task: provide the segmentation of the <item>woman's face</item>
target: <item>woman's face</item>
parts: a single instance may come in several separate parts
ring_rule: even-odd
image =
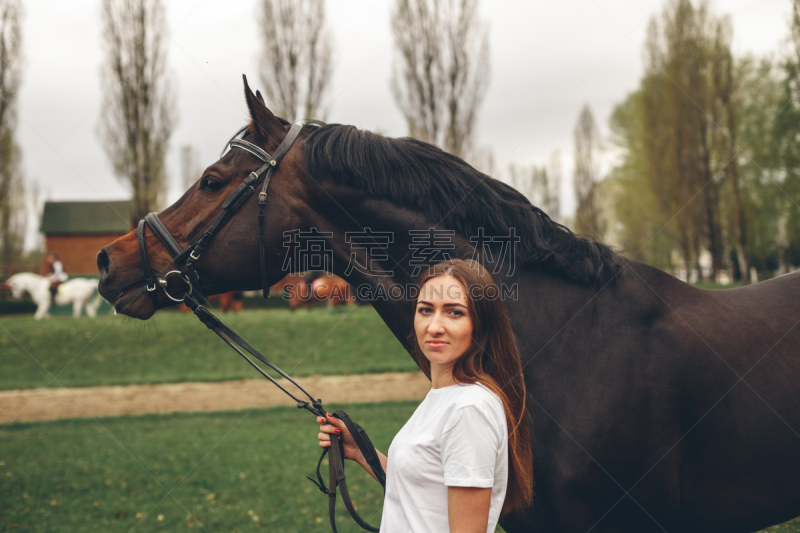
[[[469,312],[469,302],[465,288],[455,278],[448,276],[438,276],[427,281],[421,289],[417,302],[414,323],[417,339],[423,353],[433,366],[438,364],[452,366],[457,359],[467,351],[471,344],[473,327]]]

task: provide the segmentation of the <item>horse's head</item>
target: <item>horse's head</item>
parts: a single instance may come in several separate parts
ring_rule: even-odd
[[[26,285],[23,281],[23,277],[18,274],[10,276],[6,282],[10,289],[13,297],[16,299],[20,299],[23,297],[26,290]]]
[[[235,290],[252,290],[262,286],[259,254],[258,195],[262,182],[253,184],[256,193],[249,196],[228,221],[220,227],[194,264],[203,294],[209,295]],[[246,149],[232,148],[206,169],[199,180],[175,203],[157,215],[166,229],[183,249],[196,242],[216,219],[226,201],[252,173],[264,167],[264,161]],[[297,226],[301,218],[310,212],[306,202],[309,180],[305,177],[301,135],[271,175],[264,212],[266,281],[271,284],[282,279],[283,229]],[[142,259],[136,229],[102,249],[96,257],[101,277],[99,291],[120,313],[146,320],[159,308],[172,304],[162,289],[147,291],[148,274]],[[289,131],[291,125],[271,114],[260,95],[254,95],[245,81],[245,96],[252,120],[241,138],[273,155]],[[150,227],[144,229],[144,242],[150,270],[163,277],[170,271],[182,269]],[[177,291],[182,291],[180,279],[173,275],[168,283],[178,285]]]

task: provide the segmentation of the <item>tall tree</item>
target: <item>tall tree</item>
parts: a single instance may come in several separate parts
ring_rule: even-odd
[[[20,21],[22,14],[22,8],[19,0],[0,0],[0,250],[2,250],[2,263],[5,268],[17,261],[21,255],[25,229],[24,191],[20,169],[20,151],[14,137],[16,122],[16,107],[21,75],[22,54],[21,49],[21,32]]]
[[[672,154],[675,159],[678,181],[674,183],[680,198],[680,208],[683,214],[679,215],[683,228],[699,279],[703,279],[704,271],[700,262],[703,250],[708,250],[712,258],[711,278],[715,280],[716,272],[721,266],[722,253],[718,205],[718,179],[711,170],[711,126],[717,122],[712,114],[710,93],[708,41],[709,28],[707,3],[703,2],[697,7],[689,0],[674,0],[663,12],[664,60],[662,71],[666,77],[667,109],[672,115]]]
[[[600,178],[599,171],[600,134],[588,104],[586,104],[582,109],[574,129],[574,148],[575,164],[573,180],[573,186],[577,204],[575,222],[575,231],[580,234],[589,235],[599,239],[604,231],[599,226],[600,221],[597,210],[596,193],[596,186]]]
[[[629,257],[666,269],[672,268],[670,252],[675,245],[674,225],[663,226],[663,212],[669,207],[670,199],[659,193],[657,187],[667,180],[652,180],[653,167],[666,167],[667,157],[654,160],[649,156],[653,153],[662,153],[650,146],[664,146],[663,138],[648,136],[644,110],[646,96],[645,77],[641,88],[615,107],[610,120],[611,140],[622,152],[621,162],[613,168],[606,179],[614,182],[615,197],[612,201],[616,218],[621,226],[618,237],[621,248]]]
[[[193,183],[199,179],[201,170],[199,160],[198,152],[192,145],[186,144],[181,147],[180,154],[180,161],[181,183],[183,190],[187,190]]]
[[[106,56],[103,66],[103,84],[107,97],[104,103],[100,130],[104,148],[112,162],[117,177],[130,186],[132,197],[132,218],[134,223],[151,211],[158,210],[164,198],[167,184],[165,157],[176,118],[175,108],[166,67],[166,48],[162,46],[162,30],[165,26],[164,8],[160,0],[102,0],[103,34]]]
[[[784,218],[780,226],[785,236],[785,241],[781,247],[779,261],[783,272],[789,267],[800,265],[800,144],[798,140],[800,136],[800,0],[793,0],[793,14],[791,22],[792,52],[783,62],[783,92],[779,106],[779,112],[774,121],[774,135],[778,161],[784,177],[779,186],[783,192]]]
[[[727,239],[740,249],[741,262],[747,262],[747,229],[743,211],[739,209],[744,203],[738,181],[734,86],[730,48],[730,26],[728,20],[711,15],[706,1],[671,0],[659,18],[653,18],[648,28],[645,52],[646,68],[635,104],[638,114],[641,141],[629,145],[630,150],[641,150],[641,169],[647,176],[655,204],[664,220],[671,220],[666,234],[674,242],[682,257],[687,275],[694,270],[702,280],[705,271],[700,261],[707,251],[711,258],[710,276],[714,279],[724,265],[725,240],[722,235],[725,224],[721,202],[723,182],[731,182],[734,192],[730,210],[742,237]]]
[[[736,97],[737,114],[736,118],[737,136],[739,143],[737,158],[742,162],[740,168],[740,181],[745,212],[747,217],[749,263],[759,274],[760,278],[768,277],[779,268],[780,260],[785,257],[785,246],[778,242],[779,226],[785,222],[788,199],[779,184],[781,179],[785,175],[780,161],[781,146],[792,146],[794,142],[784,144],[779,136],[786,131],[785,126],[796,127],[798,115],[786,117],[781,111],[787,111],[785,96],[785,86],[779,75],[779,70],[770,59],[747,56],[737,62],[735,72],[737,82]]]
[[[397,56],[391,86],[395,99],[405,117],[410,136],[438,145],[456,156],[464,157],[472,146],[474,127],[478,110],[486,93],[489,77],[489,52],[486,26],[478,16],[478,0],[397,0],[392,15],[392,28],[397,49]]]
[[[332,50],[330,37],[325,27],[325,0],[261,0],[260,28],[262,32],[263,46],[260,73],[268,104],[274,113],[291,121],[303,119],[324,119],[321,108],[322,98],[330,82],[332,70]]]
[[[671,0],[661,15],[650,20],[645,49],[645,73],[636,92],[615,110],[612,120],[613,137],[624,150],[623,163],[612,171],[619,193],[618,207],[626,211],[619,219],[625,227],[625,238],[648,248],[645,253],[659,263],[668,262],[671,250],[679,251],[687,277],[694,270],[702,279],[705,265],[700,261],[707,254],[711,259],[710,275],[713,280],[729,258],[735,272],[746,280],[752,259],[753,183],[759,181],[753,168],[741,171],[742,149],[751,141],[738,142],[743,132],[755,132],[766,118],[758,111],[758,83],[752,83],[745,93],[739,87],[731,51],[732,27],[728,18],[710,13],[707,0]],[[642,232],[643,227],[656,234],[651,246]],[[666,226],[652,218],[655,213],[660,221],[670,221]],[[638,195],[642,198],[638,203],[630,204]]]
[[[540,166],[536,165],[526,166],[511,164],[508,168],[510,179],[510,184],[527,198],[531,203],[544,211],[552,219],[557,221],[560,217],[560,157],[557,150],[551,156],[549,164]]]
[[[561,191],[561,184],[563,179],[561,155],[560,150],[556,149],[551,152],[547,167],[550,191],[550,201],[548,206],[549,210],[546,211],[550,218],[557,222],[561,220],[561,209],[560,205]]]
[[[724,186],[723,193],[730,192],[721,200],[722,214],[728,224],[732,249],[736,255],[735,260],[735,278],[750,282],[750,259],[747,202],[740,178],[738,133],[737,122],[739,93],[734,75],[734,60],[731,52],[732,24],[729,17],[721,17],[715,24],[713,40],[711,48],[712,114],[720,122],[714,122],[713,152],[717,154],[717,164],[718,172],[724,173]]]

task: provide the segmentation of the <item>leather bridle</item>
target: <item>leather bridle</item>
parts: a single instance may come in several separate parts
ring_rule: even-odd
[[[202,304],[207,301],[200,288],[199,278],[194,265],[218,231],[228,223],[233,216],[255,192],[255,187],[263,180],[258,197],[259,256],[262,290],[264,298],[269,298],[269,293],[264,236],[264,214],[267,196],[267,189],[273,173],[282,159],[290,149],[303,126],[294,123],[272,156],[260,147],[241,138],[245,130],[230,140],[229,147],[244,149],[261,160],[263,164],[258,170],[251,172],[223,204],[220,212],[204,232],[183,250],[155,213],[150,213],[138,224],[137,235],[147,289],[156,304],[158,286],[162,288],[167,297],[176,302],[183,302],[189,295]],[[146,227],[150,228],[172,255],[173,262],[181,270],[172,270],[163,275],[150,268],[146,248]],[[177,275],[187,286],[183,298],[177,298],[168,292],[168,282],[171,275]]]
[[[201,292],[199,276],[194,265],[216,234],[233,216],[255,192],[257,185],[263,180],[258,196],[259,258],[263,298],[269,298],[269,293],[264,236],[264,215],[268,186],[273,173],[296,139],[302,128],[300,124],[293,124],[273,155],[242,138],[247,129],[241,130],[229,143],[229,147],[246,150],[261,160],[264,164],[248,176],[224,202],[220,212],[204,232],[183,250],[155,212],[149,213],[137,226],[137,236],[146,288],[157,308],[157,290],[160,286],[168,298],[176,302],[184,302],[206,326],[214,332],[260,373],[295,401],[298,407],[325,418],[326,412],[320,399],[315,399],[293,379],[223,323],[204,306],[208,298]],[[335,515],[336,489],[340,489],[346,506],[351,515],[362,528],[375,532],[379,530],[364,521],[357,513],[348,492],[344,470],[344,445],[341,435],[331,435],[331,446],[324,449],[316,468],[317,481],[308,477],[321,491],[329,496],[329,513],[332,530],[336,533]],[[364,430],[343,411],[338,409],[333,415],[343,421],[376,477],[385,488],[386,476],[374,447]],[[150,267],[146,246],[146,230],[148,226],[170,253],[174,264],[180,269],[172,270],[163,275]],[[309,402],[296,397],[244,353],[242,349],[271,368],[294,385],[307,397]],[[178,276],[186,286],[184,295],[179,299],[168,292],[169,276]],[[329,485],[326,486],[320,474],[320,467],[324,458],[330,452],[329,469]]]

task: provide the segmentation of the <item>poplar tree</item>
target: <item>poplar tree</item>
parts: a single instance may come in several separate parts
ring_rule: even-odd
[[[129,186],[132,194],[132,224],[150,212],[159,210],[165,198],[167,183],[165,160],[169,142],[176,120],[174,100],[166,68],[165,25],[164,8],[160,0],[103,0],[101,15],[105,55],[102,71],[103,88],[107,96],[104,102],[100,127],[102,144],[119,179]]]
[[[598,209],[596,195],[596,189],[600,178],[599,171],[600,134],[589,106],[586,103],[582,109],[573,131],[574,139],[574,151],[575,165],[573,179],[573,187],[577,204],[574,228],[576,233],[591,236],[599,240],[603,232],[599,225]]]
[[[290,121],[309,119],[324,119],[324,113],[321,107],[323,97],[330,83],[332,71],[332,49],[330,36],[325,26],[325,0],[260,0],[260,27],[263,46],[260,63],[260,78],[265,89],[266,103],[273,113]]]
[[[2,253],[2,262],[5,270],[21,258],[25,227],[25,195],[20,168],[20,150],[15,139],[15,132],[17,120],[17,98],[21,79],[22,51],[21,47],[22,41],[21,27],[22,7],[19,0],[0,0],[0,249]]]
[[[485,96],[489,78],[489,50],[486,26],[478,16],[478,0],[397,0],[392,13],[392,27],[397,52],[391,86],[394,97],[405,118],[410,136],[432,143],[457,156],[464,157],[473,146],[474,128],[478,110]]]

